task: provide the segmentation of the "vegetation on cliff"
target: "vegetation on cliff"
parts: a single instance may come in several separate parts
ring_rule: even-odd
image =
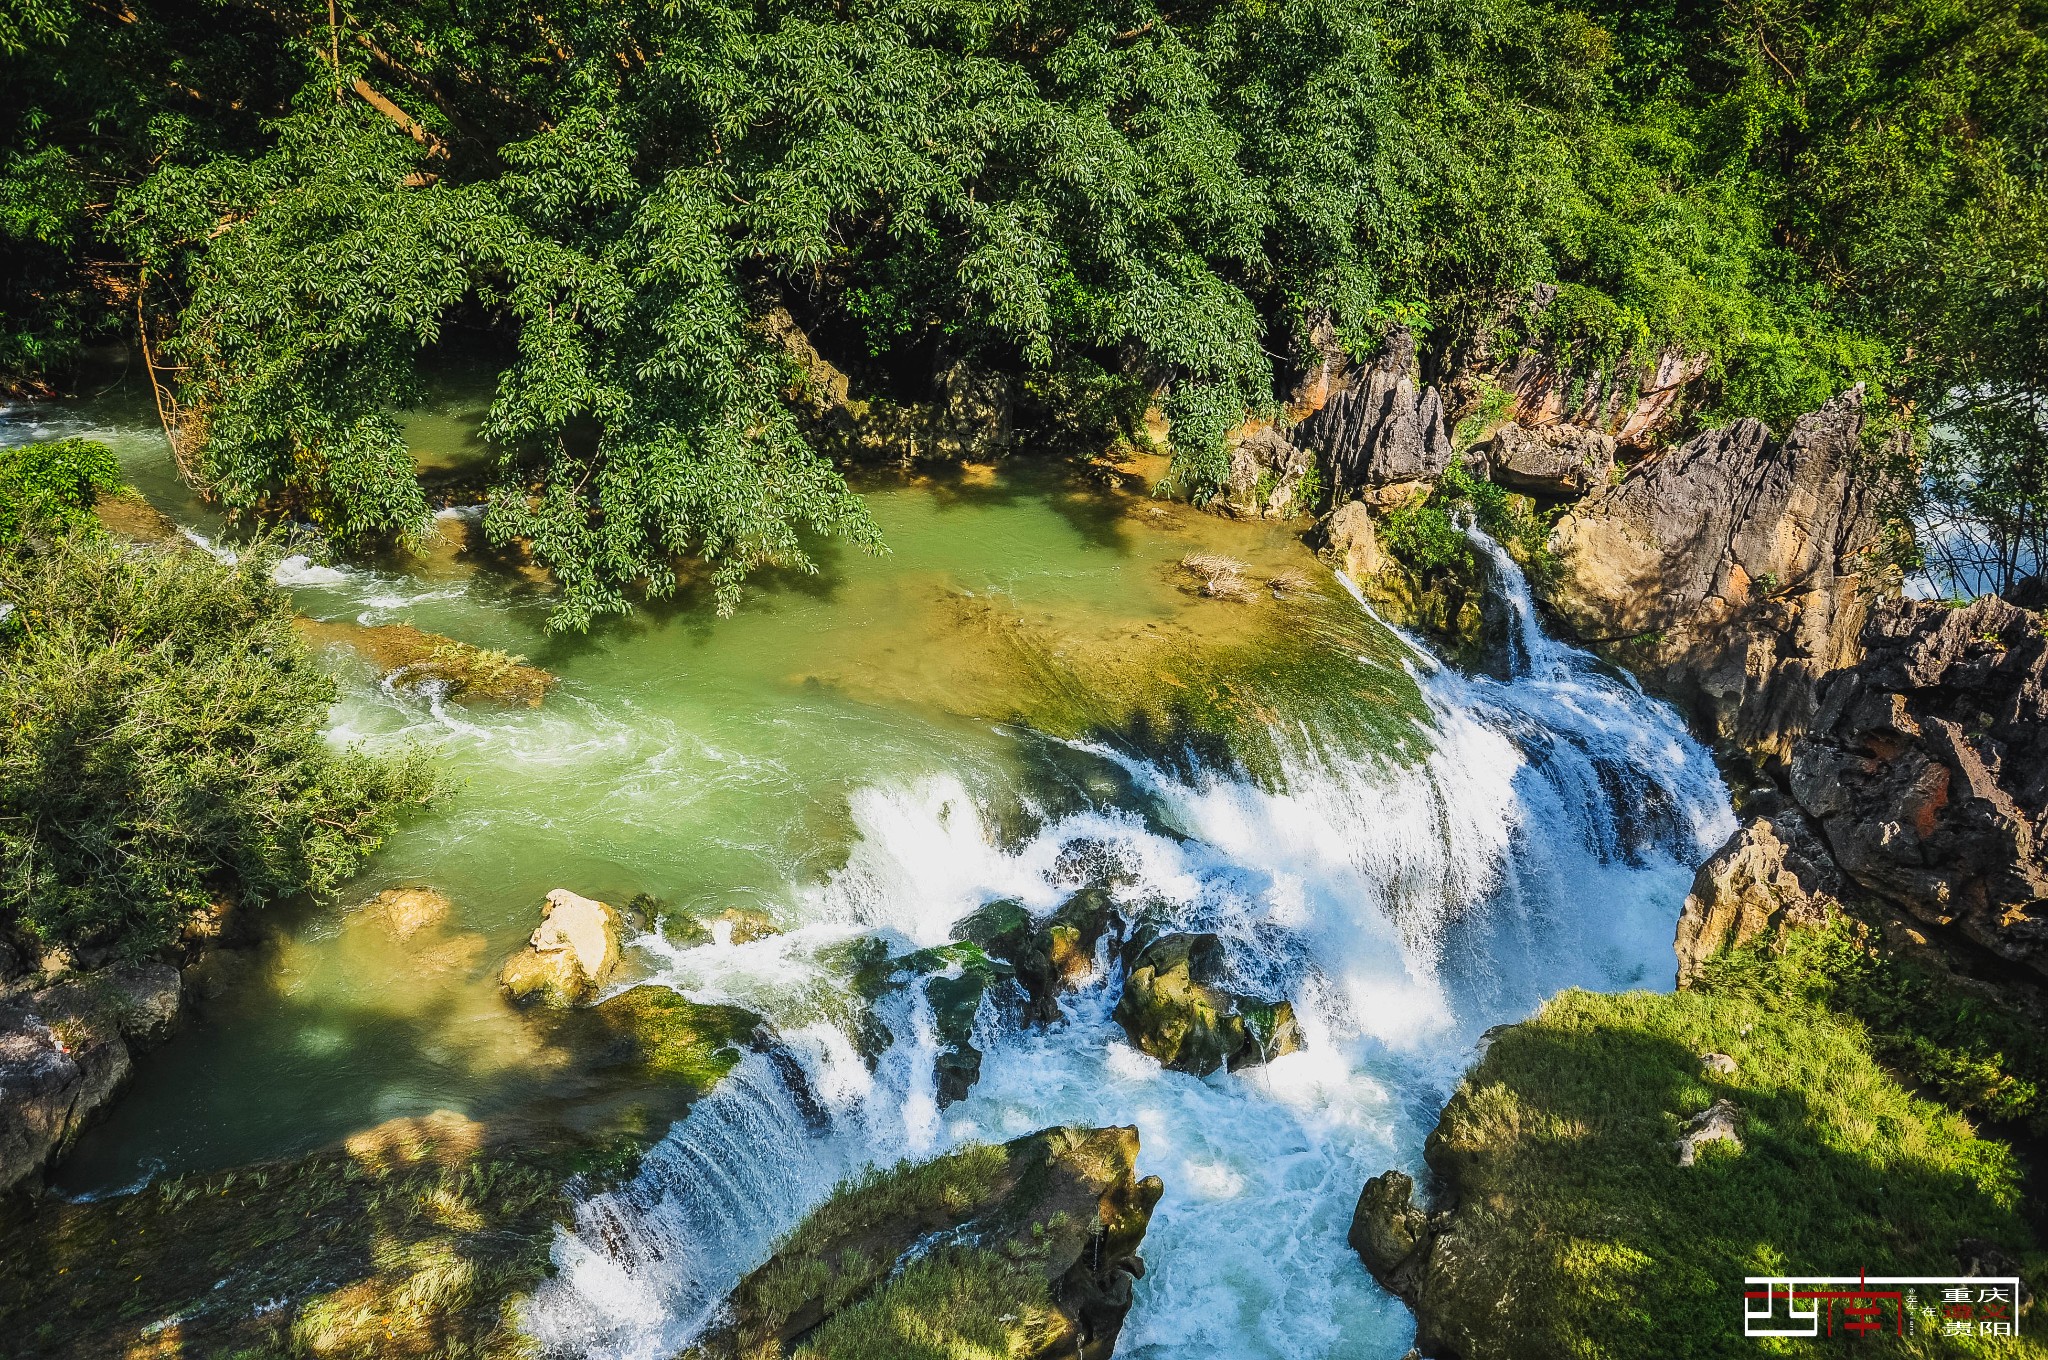
[[[269,579],[270,557],[259,549],[230,564],[194,551],[118,543],[103,536],[77,532],[32,539],[0,558],[0,703],[8,721],[0,731],[0,929],[40,953],[60,947],[81,958],[144,955],[173,941],[190,918],[226,897],[252,906],[336,886],[360,864],[399,810],[425,800],[433,783],[421,761],[384,759],[330,745],[323,730],[337,688],[293,631],[290,605]]]
[[[2036,147],[2048,73],[2033,0],[1886,0],[1877,11],[1819,0],[1729,7],[1464,0],[1389,9],[1346,0],[1182,7],[958,0],[837,7],[800,0],[707,0],[664,11],[595,2],[541,14],[496,4],[453,13],[380,3],[342,7],[145,0],[120,12],[61,3],[12,8],[0,40],[11,74],[0,102],[0,230],[21,266],[6,283],[0,364],[20,385],[60,371],[85,338],[145,321],[175,383],[199,478],[231,508],[290,508],[350,543],[414,534],[426,513],[395,419],[448,335],[481,335],[502,370],[485,432],[501,458],[486,531],[523,539],[563,583],[555,621],[570,627],[676,586],[679,557],[701,558],[725,605],[754,565],[810,565],[803,531],[875,539],[860,505],[808,444],[791,403],[800,375],[759,322],[780,304],[868,387],[915,395],[963,362],[1054,408],[1102,410],[1128,427],[1161,389],[1181,484],[1199,492],[1222,481],[1224,434],[1313,360],[1316,322],[1361,354],[1395,321],[1415,326],[1434,365],[1535,345],[1578,375],[1646,370],[1667,350],[1707,356],[1703,409],[1785,420],[1865,377],[1930,409],[1967,393],[1956,430],[2004,421],[1970,446],[2003,466],[2040,398],[2048,212]]]
[[[1563,992],[1531,1020],[1502,1030],[1452,1098],[1427,1151],[1453,1207],[1429,1226],[1419,1251],[1388,1274],[1417,1307],[1426,1332],[1468,1360],[1497,1356],[1717,1356],[1755,1353],[1736,1325],[1743,1276],[1787,1272],[1956,1275],[1966,1268],[1960,1252],[2002,1251],[2039,1289],[2044,1260],[2021,1213],[2020,1166],[2006,1145],[1978,1137],[1962,1116],[1911,1093],[1877,1061],[1868,1032],[1804,993],[1795,976],[1764,986],[1776,956],[1760,950],[1737,960],[1715,959],[1694,989],[1670,995]],[[1732,1103],[1739,1143],[1704,1143],[1689,1166],[1673,1150],[1688,1122],[1723,1099]],[[1941,1339],[1938,1317],[1920,1334],[1890,1345],[1894,1354],[1968,1354],[1980,1342]],[[1986,1353],[2039,1353],[2036,1343],[1983,1339]],[[1723,1054],[1733,1066],[1702,1061]]]

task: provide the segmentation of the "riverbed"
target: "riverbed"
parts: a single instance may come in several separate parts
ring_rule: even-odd
[[[429,747],[450,786],[443,803],[396,834],[342,899],[277,912],[270,943],[211,987],[198,1013],[56,1175],[69,1194],[109,1194],[153,1176],[299,1153],[385,1119],[449,1109],[488,1123],[560,1096],[564,1060],[498,999],[494,969],[531,929],[549,888],[650,905],[618,985],[649,979],[764,1015],[778,1037],[667,1134],[630,1185],[584,1199],[526,1322],[550,1354],[663,1360],[686,1342],[731,1284],[838,1179],[863,1166],[1064,1122],[1138,1125],[1142,1171],[1166,1182],[1120,1356],[1398,1357],[1414,1327],[1343,1243],[1359,1186],[1389,1165],[1418,1169],[1422,1139],[1488,1026],[1521,1017],[1561,987],[1670,987],[1672,928],[1694,866],[1733,829],[1725,788],[1676,715],[1591,659],[1542,636],[1512,563],[1499,558],[1500,585],[1518,622],[1500,677],[1460,675],[1379,619],[1299,543],[1300,524],[1230,522],[1143,495],[1150,468],[1053,469],[1018,466],[877,477],[861,486],[889,553],[821,547],[819,574],[766,576],[726,621],[689,593],[578,637],[548,636],[546,579],[482,541],[473,510],[444,511],[423,551],[359,564],[289,557],[277,577],[315,619],[411,625],[524,656],[560,678],[539,709],[489,709],[386,683],[339,651],[335,741]],[[930,1016],[901,994],[871,1018],[849,980],[849,945],[872,936],[896,950],[944,942],[957,919],[997,896],[1046,912],[1087,882],[1109,883],[1126,918],[1218,932],[1245,987],[1295,998],[1307,1044],[1272,1064],[1201,1079],[1166,1071],[1122,1041],[1112,967],[1071,1000],[1062,1024],[1027,1031],[983,1011],[983,1077],[964,1102],[937,1107]],[[86,433],[113,443],[132,482],[205,550],[235,552],[237,537],[176,481],[146,398],[120,383],[88,401],[9,413],[0,440]],[[382,887],[431,883],[455,902],[450,920],[403,944],[362,926],[351,910]],[[475,395],[454,387],[409,427],[423,467],[458,470],[475,460]],[[1175,565],[1190,553],[1225,553],[1247,564],[1251,601],[1205,598]],[[773,921],[778,933],[692,945],[674,923],[732,912]]]

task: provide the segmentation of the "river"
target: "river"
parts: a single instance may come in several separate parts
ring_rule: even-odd
[[[1518,626],[1505,678],[1461,675],[1379,620],[1282,525],[1231,523],[1066,473],[973,470],[862,487],[890,554],[823,549],[819,576],[767,578],[729,621],[687,598],[569,640],[545,635],[546,585],[479,543],[471,513],[444,512],[427,552],[349,566],[288,559],[278,578],[314,618],[405,623],[527,656],[562,681],[541,709],[502,711],[387,686],[343,657],[335,740],[430,746],[452,789],[441,805],[396,834],[342,901],[277,912],[275,938],[239,976],[225,978],[56,1177],[68,1193],[110,1193],[151,1175],[296,1153],[390,1117],[452,1108],[481,1120],[509,1116],[558,1089],[552,1055],[498,999],[493,974],[558,885],[616,902],[651,893],[665,922],[737,907],[769,915],[781,933],[684,947],[658,926],[635,941],[619,985],[649,979],[762,1013],[779,1036],[671,1129],[627,1186],[584,1198],[525,1320],[549,1354],[664,1360],[808,1205],[856,1168],[1061,1123],[1138,1125],[1142,1171],[1166,1182],[1119,1356],[1397,1357],[1411,1344],[1413,1320],[1368,1277],[1343,1240],[1360,1185],[1389,1165],[1419,1170],[1422,1141],[1487,1027],[1524,1016],[1560,987],[1670,987],[1672,928],[1693,869],[1733,828],[1725,787],[1676,715],[1591,658],[1543,636],[1514,566],[1487,543]],[[929,1019],[904,992],[882,1003],[891,1045],[870,1064],[855,1045],[863,1003],[847,979],[848,942],[878,934],[895,950],[942,942],[957,919],[996,896],[1049,912],[1087,878],[1109,874],[1124,915],[1219,932],[1246,987],[1295,997],[1307,1046],[1273,1064],[1201,1079],[1167,1071],[1123,1042],[1110,970],[1071,999],[1062,1024],[1022,1031],[983,1010],[984,1075],[965,1101],[939,1109]],[[217,552],[232,536],[174,480],[145,395],[120,383],[90,400],[0,414],[0,443],[67,433],[107,438],[142,493]],[[439,886],[456,904],[449,923],[405,945],[359,926],[350,908],[384,886]],[[455,384],[409,430],[423,464],[474,460],[475,394]],[[1190,551],[1226,552],[1282,585],[1249,605],[1191,595],[1173,568]]]

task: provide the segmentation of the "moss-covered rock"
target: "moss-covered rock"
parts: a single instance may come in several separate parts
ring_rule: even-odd
[[[964,1098],[979,1077],[983,1053],[973,1042],[974,1024],[984,998],[1016,975],[1013,967],[968,941],[888,957],[879,940],[870,940],[860,956],[853,958],[855,991],[871,1002],[885,994],[913,984],[921,986],[932,1010],[938,1048],[936,1057],[937,1099],[942,1107]],[[864,1048],[877,1055],[890,1042],[884,1026],[871,1012],[866,1021],[874,1031]]]
[[[1736,1324],[1742,1278],[1769,1271],[1953,1277],[1990,1249],[2013,1261],[2038,1295],[2048,1266],[2020,1212],[2021,1170],[2008,1147],[1981,1137],[1960,1117],[1910,1093],[1873,1059],[1864,1029],[1798,997],[1746,984],[1717,991],[1712,969],[1692,990],[1671,995],[1563,992],[1530,1021],[1501,1029],[1447,1106],[1425,1152],[1441,1191],[1433,1211],[1415,1204],[1411,1179],[1398,1171],[1372,1179],[1361,1196],[1349,1239],[1373,1274],[1417,1310],[1419,1351],[1471,1360],[1546,1360],[1595,1355],[1622,1360],[1755,1356],[1757,1344]],[[1889,1347],[1889,1355],[1977,1355],[1977,1342],[1942,1338],[1939,1293],[1931,1293],[1917,1333]],[[1694,1141],[1691,1165],[1679,1150],[1680,1134],[1737,1118],[1741,1140]],[[1984,1338],[1982,1353],[2040,1355],[2037,1343]]]
[[[1051,1023],[1060,1019],[1059,998],[1093,974],[1101,944],[1107,937],[1113,950],[1119,940],[1119,917],[1110,889],[1098,883],[1072,894],[1052,915],[1041,922],[1020,904],[1003,898],[986,904],[958,922],[953,932],[955,940],[973,944],[1012,967],[1027,999],[1027,1020],[1037,1023]]]
[[[688,1360],[866,1360],[875,1356],[1003,1356],[1008,1360],[1107,1359],[1131,1302],[1131,1283],[1144,1269],[1137,1252],[1162,1188],[1156,1177],[1137,1178],[1138,1133],[1130,1128],[1045,1130],[998,1146],[972,1145],[925,1164],[901,1166],[852,1181],[827,1200],[734,1292],[728,1319],[687,1353]]]
[[[1264,1062],[1300,1048],[1300,1037],[1290,1002],[1259,999],[1225,990],[1214,982],[1225,969],[1220,941],[1210,933],[1165,934],[1142,944],[1133,957],[1124,992],[1113,1015],[1134,1045],[1173,1069],[1204,1076],[1226,1065],[1232,1069]]]
[[[644,985],[585,1009],[506,1022],[543,1024],[572,1054],[581,1085],[484,1124],[450,1111],[388,1121],[305,1157],[162,1181],[139,1192],[88,1203],[16,1201],[0,1221],[0,1356],[8,1360],[96,1360],[109,1356],[301,1360],[308,1357],[434,1357],[438,1360],[530,1360],[532,1342],[519,1331],[516,1303],[546,1275],[556,1226],[572,1220],[571,1186],[612,1181],[631,1173],[642,1150],[730,1070],[760,1022],[739,1008],[698,1005],[664,988]]]

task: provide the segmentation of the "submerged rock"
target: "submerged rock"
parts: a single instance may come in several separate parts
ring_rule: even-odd
[[[689,1360],[778,1360],[801,1353],[809,1360],[854,1360],[878,1354],[985,1355],[1017,1360],[1108,1360],[1132,1298],[1132,1283],[1145,1269],[1137,1252],[1163,1188],[1157,1177],[1137,1178],[1138,1135],[1134,1128],[1054,1128],[995,1146],[969,1146],[926,1163],[874,1173],[845,1185],[809,1215],[768,1262],[745,1278],[733,1293],[726,1318],[685,1353]]]
[[[65,1150],[83,1127],[110,1101],[130,1074],[132,1051],[162,1040],[176,1023],[181,987],[178,970],[158,962],[78,975],[0,1005],[0,1192],[34,1179]]]
[[[1233,1070],[1297,1051],[1301,1041],[1291,1002],[1265,1000],[1224,990],[1213,983],[1225,966],[1220,941],[1212,934],[1166,934],[1145,945],[1135,956],[1114,1016],[1134,1045],[1172,1069],[1205,1076],[1226,1065]]]
[[[610,977],[620,957],[620,919],[614,907],[559,888],[548,893],[541,925],[534,931],[527,945],[508,959],[501,970],[501,984],[512,1002],[522,1005],[537,1001],[556,1007],[576,1006],[590,1001]]]
[[[407,941],[420,932],[444,922],[452,909],[452,903],[446,895],[431,887],[416,886],[383,890],[357,910],[363,920],[376,926],[398,942]]]
[[[1682,988],[1697,977],[1713,954],[1743,945],[1765,933],[1823,925],[1838,907],[1843,881],[1822,841],[1798,809],[1786,808],[1769,817],[1759,816],[1744,824],[1697,872],[1677,925],[1674,946],[1678,959],[1678,983]]]
[[[313,647],[342,646],[358,654],[394,685],[416,687],[436,684],[453,697],[537,708],[557,680],[552,674],[519,658],[399,624],[369,625],[301,618],[294,621],[299,632]]]

